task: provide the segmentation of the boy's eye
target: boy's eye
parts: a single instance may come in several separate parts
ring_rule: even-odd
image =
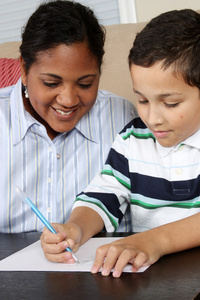
[[[165,103],[166,106],[170,108],[173,107],[171,108],[178,106],[179,103]]]
[[[144,104],[148,103],[148,100],[144,99],[138,99],[139,104]]]

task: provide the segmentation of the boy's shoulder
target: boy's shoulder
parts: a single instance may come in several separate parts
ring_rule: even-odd
[[[121,133],[125,132],[129,129],[135,130],[140,129],[144,129],[144,130],[148,129],[147,127],[141,119],[140,117],[137,117],[135,118],[128,123],[121,132]]]
[[[138,139],[146,139],[150,138],[154,140],[155,142],[155,138],[152,133],[149,129],[139,117],[137,117],[130,121],[123,129],[120,133],[121,136],[124,140],[129,138],[132,136]]]

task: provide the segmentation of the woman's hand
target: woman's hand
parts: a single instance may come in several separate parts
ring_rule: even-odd
[[[71,252],[64,250],[68,247],[69,247],[75,252],[77,251],[80,245],[82,234],[81,230],[79,226],[73,223],[62,224],[53,223],[55,224],[51,224],[53,227],[57,232],[57,234],[52,233],[45,227],[41,236],[41,245],[45,256],[49,261],[61,263],[74,263],[74,259]]]
[[[148,266],[156,262],[162,255],[162,249],[160,246],[149,232],[142,232],[144,233],[135,234],[106,245],[99,247],[96,252],[96,257],[91,272],[96,273],[102,268],[101,272],[103,276],[108,276],[113,268],[113,277],[119,278],[124,268],[128,263],[132,265],[132,271],[134,272],[138,271],[140,267],[144,266]]]

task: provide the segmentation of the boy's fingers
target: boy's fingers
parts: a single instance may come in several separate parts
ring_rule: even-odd
[[[102,271],[102,275],[104,276],[108,276],[113,268],[116,264],[118,260],[122,250],[120,245],[110,245],[109,250],[108,248],[107,256],[106,256]],[[122,269],[123,271],[123,268]]]
[[[97,273],[101,268],[102,266],[102,275],[104,276],[108,276],[112,270],[113,268],[113,277],[117,277],[116,278],[120,277],[122,273],[125,266],[130,262],[133,266],[132,270],[135,272],[141,267],[145,265],[144,264],[148,265],[148,261],[149,261],[147,254],[143,252],[139,252],[132,248],[126,249],[123,245],[117,244],[113,244],[111,245],[106,245],[98,248],[96,252],[96,258],[93,266],[91,272],[93,273]]]
[[[53,244],[47,243],[43,243],[41,240],[41,246],[45,254],[47,253],[48,254],[57,254],[62,252],[66,250],[65,249],[70,245],[65,241],[63,241],[59,243],[51,243]]]
[[[73,240],[71,239],[67,239],[66,242],[66,249],[68,247],[73,248],[75,244]]]
[[[121,256],[122,253],[124,248],[123,245],[117,244],[118,245],[113,244],[107,245],[106,245],[97,249],[96,257],[94,265],[92,269],[92,273],[95,273],[99,271],[102,265],[102,275],[104,276],[108,276],[114,267],[114,271],[115,271],[113,275],[118,278],[121,274],[125,265],[127,264],[132,255],[129,250],[125,250],[123,255]]]
[[[139,270],[139,268],[141,268],[143,266],[148,266],[149,264],[149,259],[147,255],[143,252],[139,252],[137,256],[135,258],[132,264],[132,270],[135,272]]]
[[[46,228],[44,228],[43,232],[40,239],[41,239],[42,242],[47,243],[53,244],[54,243],[58,243],[62,241],[66,238],[66,234],[64,232],[60,232],[56,234],[55,234],[51,232]]]
[[[100,246],[102,247],[97,248],[96,253],[95,261],[91,270],[91,271],[93,274],[98,273],[102,266],[103,266],[107,251],[106,249],[107,249],[106,245],[104,246]]]
[[[75,261],[72,256],[72,253],[68,251],[63,252],[58,254],[56,254],[52,253],[54,254],[45,253],[45,256],[49,261],[57,263],[66,263],[71,264],[75,262]]]
[[[135,253],[136,252],[129,249],[125,249],[120,255],[117,261],[113,271],[113,277],[117,278],[121,276],[122,273],[124,268],[129,262],[134,260]]]

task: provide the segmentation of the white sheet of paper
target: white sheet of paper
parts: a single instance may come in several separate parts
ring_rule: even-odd
[[[96,249],[100,246],[112,242],[120,238],[92,238],[79,248],[79,249],[76,253],[76,257],[79,259],[80,263],[68,264],[58,263],[54,263],[47,260],[44,255],[43,251],[41,247],[40,240],[25,248],[19,251],[0,261],[0,271],[50,271],[73,272],[90,272],[95,258]],[[124,269],[124,272],[131,272],[131,265],[127,265]],[[138,272],[143,272],[149,267],[143,267],[138,270]]]

